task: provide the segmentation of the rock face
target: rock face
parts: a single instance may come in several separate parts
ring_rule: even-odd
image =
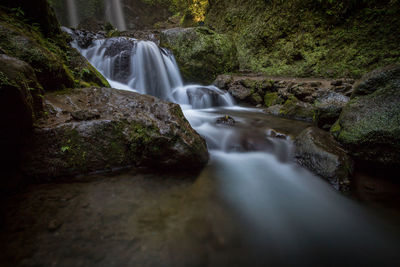
[[[176,28],[163,31],[160,37],[160,45],[172,50],[185,80],[189,82],[201,82],[207,84],[211,83],[215,79],[218,74],[234,71],[238,69],[238,65],[236,55],[236,49],[231,40],[225,35],[217,33],[205,27],[199,27],[195,28]]]
[[[165,168],[171,170],[198,170],[208,162],[208,154],[205,142],[189,125],[178,105],[160,100],[156,98],[131,92],[105,88],[93,88],[76,89],[67,94],[46,94],[45,102],[49,115],[47,119],[40,121],[26,150],[23,171],[26,175],[40,179],[48,179],[61,176],[69,176],[78,174],[129,166],[140,167]]]
[[[398,167],[400,164],[400,65],[388,67],[374,71],[368,74],[356,85],[350,101],[343,109],[337,122],[332,126],[331,131],[335,136],[350,152],[354,157],[361,161],[377,163],[377,165]]]
[[[353,165],[351,158],[347,154],[345,150],[335,140],[329,133],[315,127],[307,128],[297,136],[294,143],[295,145],[295,156],[299,164],[307,168],[316,174],[327,180],[337,189],[343,191],[347,191],[349,188]]]

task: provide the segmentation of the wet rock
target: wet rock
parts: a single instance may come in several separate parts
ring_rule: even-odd
[[[100,118],[100,114],[96,111],[84,110],[79,110],[71,113],[71,115],[74,120],[81,121],[85,121],[94,119],[98,119]]]
[[[231,82],[232,84],[233,78],[231,75],[219,75],[213,83],[213,85],[214,85],[219,88],[223,90],[228,90],[230,85]]]
[[[152,41],[153,42],[159,45],[160,41],[160,31],[154,30],[129,30],[127,31],[121,32],[119,36],[123,37],[127,37],[134,38],[140,40]]]
[[[80,29],[81,30],[76,30],[68,29],[64,27],[62,27],[63,31],[65,31],[69,34],[70,34],[73,39],[77,41],[78,45],[82,48],[86,49],[87,48],[92,44],[94,40],[102,39],[106,36],[98,32],[96,32]]]
[[[236,83],[231,84],[228,91],[233,97],[239,101],[245,102],[245,101],[252,93],[251,89],[248,88],[244,86],[240,83],[238,82],[234,82]]]
[[[313,95],[317,89],[318,88],[312,87],[299,85],[295,85],[297,86],[294,86],[289,89],[289,93],[293,94],[296,98],[302,101],[307,102],[313,102],[314,98]]]
[[[47,94],[45,100],[47,107],[53,111],[47,118],[39,122],[29,143],[26,147],[23,171],[27,176],[43,179],[51,179],[62,176],[68,176],[123,167],[150,167],[154,169],[183,170],[195,171],[203,167],[208,162],[208,154],[205,142],[190,126],[178,105],[166,102],[150,96],[124,91],[107,88],[92,88],[79,89],[74,90],[67,94]],[[79,121],[70,121],[75,116]]]
[[[332,126],[331,131],[340,143],[344,145],[356,159],[382,166],[399,166],[400,162],[400,65],[398,65],[376,70],[368,74],[357,83],[350,101],[343,109],[337,122]]]
[[[186,92],[188,97],[189,102],[193,107],[194,108],[201,108],[205,105],[210,107],[215,106],[222,106],[226,104],[221,98],[221,94],[222,95],[226,93],[226,91],[222,91],[217,88],[211,86],[209,87],[201,87],[195,86],[191,88],[188,88]]]
[[[331,127],[336,121],[338,119],[343,107],[349,102],[349,98],[341,94],[333,92],[325,92],[322,96],[317,99],[314,104],[315,108],[315,112],[314,121],[319,127],[327,130],[331,128]]]
[[[267,134],[269,136],[275,138],[282,139],[286,140],[287,138],[287,136],[272,129],[268,131]]]
[[[334,87],[333,86],[332,91],[343,94],[344,95],[349,97],[352,94],[353,90],[352,91],[353,87],[351,84],[344,83],[343,85]]]
[[[269,114],[277,116],[279,116],[281,110],[283,106],[284,105],[276,104],[278,105],[273,105],[269,107],[264,111],[268,114]]]
[[[211,83],[215,79],[217,74],[225,73],[234,71],[238,69],[238,63],[236,53],[236,48],[233,42],[227,35],[218,33],[206,27],[197,27],[195,28],[179,28],[169,29],[161,32],[160,41],[161,46],[170,49],[174,54],[184,79],[191,82]]]
[[[307,168],[319,176],[327,180],[337,189],[343,191],[347,191],[349,188],[353,167],[353,162],[346,152],[334,138],[327,132],[315,127],[308,127],[295,139],[295,156],[299,164]]]
[[[308,84],[312,87],[319,87],[323,84],[321,82],[313,81],[315,82],[311,82]]]
[[[217,124],[221,124],[231,126],[233,126],[236,122],[233,118],[227,115],[222,117],[217,118],[216,123]]]
[[[284,101],[277,92],[273,92],[271,93],[266,93],[264,97],[264,102],[265,106],[269,107],[275,105],[283,104],[284,102]]]
[[[334,81],[333,82],[332,80],[331,85],[336,86],[341,86],[343,84],[343,80],[336,80]]]
[[[294,119],[296,119],[308,121],[312,121],[314,116],[314,109],[312,105],[308,103],[303,102],[299,100],[295,97],[291,96],[283,105],[279,112],[279,115],[282,116]]]

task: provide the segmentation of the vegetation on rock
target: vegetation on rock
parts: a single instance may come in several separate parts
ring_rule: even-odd
[[[68,46],[69,36],[61,32],[46,38],[46,33],[42,32],[39,24],[29,24],[22,14],[14,14],[13,10],[3,6],[0,10],[0,47],[3,52],[10,56],[15,57],[29,64],[34,70],[39,82],[46,91],[59,90],[67,88],[84,87],[89,85],[108,86],[107,81],[74,49]]]
[[[198,27],[196,28],[178,28],[166,30],[161,33],[161,41],[160,45],[173,51],[180,69],[185,80],[191,82],[197,82],[210,83],[215,79],[218,74],[229,72],[237,70],[238,66],[236,55],[236,49],[233,43],[227,35],[217,33],[205,27]]]
[[[206,24],[220,32],[226,33],[233,37],[233,41],[237,48],[240,69],[261,72],[271,75],[341,77],[358,77],[375,68],[396,62],[400,62],[400,52],[398,48],[400,41],[400,22],[398,15],[400,10],[398,1],[365,1],[361,0],[349,1],[328,1],[292,0],[288,1],[274,0],[269,1],[257,0],[214,0],[210,5],[206,18]]]
[[[338,121],[332,126],[331,131],[336,137],[350,152],[358,160],[377,163],[386,166],[399,166],[400,162],[400,82],[400,66],[397,65],[373,71],[365,76],[355,88],[351,100],[343,109]]]

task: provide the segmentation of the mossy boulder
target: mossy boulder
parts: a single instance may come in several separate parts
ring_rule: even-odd
[[[34,71],[27,63],[0,53],[0,111],[1,115],[0,124],[0,134],[1,156],[2,160],[0,164],[1,169],[17,169],[19,153],[26,137],[32,130],[34,120],[39,116],[42,109],[42,97],[43,90],[36,78]]]
[[[199,27],[195,28],[176,28],[163,31],[160,37],[161,41],[160,45],[169,49],[173,52],[185,80],[189,82],[199,82],[209,84],[220,74],[234,71],[238,69],[238,64],[236,56],[236,48],[231,39],[226,35],[217,33],[206,27]]]
[[[26,175],[40,179],[51,179],[62,176],[70,176],[79,174],[124,167],[147,167],[153,169],[166,169],[170,171],[196,171],[202,168],[208,161],[208,154],[205,141],[193,130],[181,111],[179,105],[163,101],[154,97],[116,89],[90,87],[92,88],[76,89],[69,92],[46,94],[45,98],[47,118],[40,121],[34,131],[33,137],[25,149],[25,155],[23,171]]]
[[[63,90],[61,89],[92,85],[101,86],[109,86],[106,81],[76,50],[68,46],[69,36],[60,32],[56,37],[45,37],[40,30],[40,25],[30,25],[26,23],[24,19],[0,10],[0,47],[3,52],[10,56],[15,57],[29,64],[34,70],[37,78],[39,82],[46,91]]]
[[[290,96],[284,103],[281,108],[278,115],[294,119],[309,121],[312,121],[314,116],[314,109],[312,105],[308,103],[303,102],[299,100],[295,97],[294,96]]]
[[[299,164],[307,168],[319,176],[327,180],[337,189],[342,191],[346,191],[349,189],[353,168],[353,163],[351,158],[347,154],[347,153],[333,137],[331,134],[315,127],[308,127],[297,136],[294,143],[295,145],[295,156]]]
[[[270,106],[283,104],[284,100],[281,98],[277,92],[272,92],[270,93],[266,93],[264,97],[264,102],[265,106],[270,107]]]
[[[326,92],[314,102],[315,112],[314,117],[314,121],[319,127],[324,129],[329,130],[339,117],[343,107],[349,102],[349,97],[343,95],[338,93],[328,91]]]
[[[42,84],[45,90],[55,90],[65,88],[63,87],[71,88],[75,86],[72,74],[64,64],[62,59],[50,50],[51,48],[56,49],[55,45],[50,46],[44,38],[38,33],[31,34],[30,32],[15,27],[13,23],[6,23],[0,20],[0,45],[6,53],[22,60],[26,62],[32,66],[40,83]]]
[[[350,152],[356,158],[362,161],[375,163],[382,166],[400,166],[400,66],[397,65],[378,70],[366,75],[356,86],[351,100],[343,109],[337,122],[332,126],[331,131],[335,136]]]

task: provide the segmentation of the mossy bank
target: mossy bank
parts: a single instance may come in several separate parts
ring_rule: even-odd
[[[237,50],[240,69],[264,73],[268,75],[300,76],[305,77],[315,76],[332,77],[349,77],[358,78],[367,72],[379,67],[400,61],[400,22],[398,18],[400,13],[400,6],[398,1],[321,1],[299,0],[282,1],[278,0],[267,1],[259,0],[218,0],[210,2],[205,24],[220,33],[227,34],[232,37]]]

